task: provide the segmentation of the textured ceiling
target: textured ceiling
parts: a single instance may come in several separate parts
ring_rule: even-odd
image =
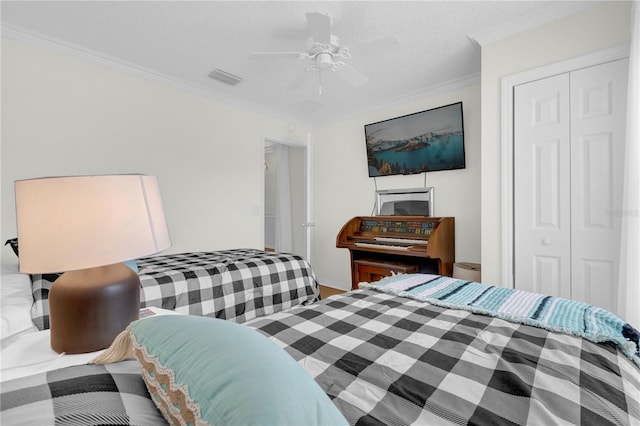
[[[310,122],[316,122],[356,113],[436,87],[479,76],[480,69],[480,48],[468,36],[486,34],[510,23],[525,22],[530,16],[551,16],[559,1],[336,1],[326,2],[304,1],[231,1],[49,1],[39,2],[2,0],[1,13],[4,34],[30,34],[161,76],[218,95],[263,107]],[[332,21],[331,32],[341,39],[341,45],[351,48],[352,58],[343,60],[369,78],[366,85],[355,89],[329,69],[322,74],[322,96],[318,92],[318,78],[314,73],[299,87],[292,89],[290,85],[310,63],[294,58],[250,58],[249,53],[269,51],[292,52],[306,51],[309,32],[305,15],[308,11],[328,14]],[[244,78],[240,85],[230,86],[208,78],[208,73],[217,68]],[[393,49],[357,50],[360,44],[390,37],[398,38],[399,45]],[[585,7],[586,2],[570,2],[575,5]]]

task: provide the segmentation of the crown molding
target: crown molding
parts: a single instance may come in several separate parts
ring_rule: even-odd
[[[601,0],[596,1],[558,1],[557,3],[521,17],[511,20],[493,28],[468,35],[468,38],[481,46],[501,40],[510,36],[580,12],[588,9],[605,2]]]
[[[64,54],[77,57],[98,65],[133,75],[146,80],[168,85],[211,99],[249,110],[285,121],[292,122],[299,126],[312,129],[320,125],[394,107],[419,100],[425,97],[459,89],[471,85],[480,83],[480,73],[448,81],[419,91],[388,99],[382,102],[348,113],[334,111],[324,116],[320,113],[317,118],[312,119],[273,109],[238,98],[232,97],[209,88],[205,88],[113,57],[67,42],[35,32],[19,26],[3,23],[1,30],[2,37],[22,42],[38,47]]]
[[[168,75],[97,52],[83,47],[32,31],[20,26],[3,23],[1,31],[2,37],[29,44],[34,46],[77,57],[102,66],[126,73],[132,74],[143,79],[169,85],[207,98],[250,110],[289,122],[294,121],[301,126],[311,127],[312,123],[307,119],[238,98],[221,93],[209,88],[202,87]]]

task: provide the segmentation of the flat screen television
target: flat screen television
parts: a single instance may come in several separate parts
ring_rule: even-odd
[[[369,177],[373,177],[389,175],[410,174],[446,170],[465,169],[464,133],[462,101],[448,105],[365,125],[364,125]]]

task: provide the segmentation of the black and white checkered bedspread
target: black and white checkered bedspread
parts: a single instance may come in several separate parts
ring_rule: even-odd
[[[311,307],[292,310],[252,321],[248,324],[264,333],[293,356],[315,379],[332,399],[351,424],[424,425],[465,424],[488,425],[514,424],[527,425],[577,424],[606,425],[636,425],[640,423],[640,368],[611,345],[593,343],[577,337],[549,332],[541,329],[463,311],[446,309],[426,303],[369,290],[360,291],[332,297]]]
[[[564,424],[597,425],[638,425],[640,421],[640,369],[611,344],[596,344],[578,337],[559,334],[486,316],[434,306],[427,303],[369,290],[358,291],[335,296],[306,307],[296,307],[288,311],[252,320],[245,324],[259,330],[292,355],[322,387],[352,425],[434,425],[457,424],[486,425],[547,425]],[[3,383],[0,397],[2,409],[1,419],[22,419],[18,424],[53,424],[65,414],[70,417],[89,409],[94,417],[105,408],[85,396],[85,386],[93,386],[92,380],[79,377],[56,385],[60,393],[52,393],[41,375]],[[143,418],[157,412],[151,402],[123,403],[129,416]],[[48,377],[71,375],[76,376],[102,366],[80,366],[48,373]],[[132,387],[125,392],[139,395],[138,388]],[[150,424],[143,421],[130,424]]]
[[[212,252],[199,252],[165,255],[137,259],[141,284],[141,307],[158,307],[192,315],[208,316],[240,322],[280,311],[296,305],[304,305],[317,301],[319,294],[314,273],[307,261],[296,255],[250,249],[236,249]],[[34,324],[41,330],[49,328],[48,292],[58,274],[32,275],[32,290],[34,301],[31,312]]]
[[[84,365],[64,368],[2,383],[0,403],[0,420],[3,425],[31,425],[35,426],[54,425],[161,425],[167,424],[151,399],[140,373],[140,367],[137,360],[128,360],[123,362],[106,365]]]

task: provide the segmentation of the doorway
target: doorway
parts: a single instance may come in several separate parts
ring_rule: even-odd
[[[296,254],[310,261],[310,241],[311,235],[310,228],[309,187],[310,189],[308,148],[305,144],[268,138],[264,138],[264,194],[263,201],[264,223],[263,241],[265,250]]]

